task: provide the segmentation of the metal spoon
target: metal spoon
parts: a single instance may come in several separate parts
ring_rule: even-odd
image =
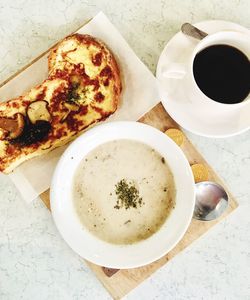
[[[185,23],[181,26],[181,30],[185,35],[193,37],[193,38],[201,40],[208,35],[208,34],[202,31],[191,24],[189,23]]]
[[[228,205],[228,196],[226,192],[222,186],[213,182],[207,181],[196,183],[196,200],[193,218],[204,221],[208,221],[213,220],[221,216],[223,212],[224,212]]]

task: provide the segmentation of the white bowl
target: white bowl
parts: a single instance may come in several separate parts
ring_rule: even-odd
[[[102,266],[113,268],[133,268],[148,264],[160,258],[168,252],[180,241],[187,229],[191,221],[195,202],[194,182],[192,173],[188,162],[182,151],[173,141],[160,131],[150,126],[135,122],[112,122],[97,126],[77,138],[67,149],[62,156],[57,166],[53,177],[50,194],[52,214],[56,225],[61,235],[71,248],[82,257],[89,261]],[[73,178],[76,170],[83,157],[100,144],[117,139],[128,139],[142,142],[150,146],[159,152],[166,160],[174,176],[176,187],[176,204],[175,208],[160,229],[160,230],[147,239],[131,245],[116,245],[108,243],[99,239],[90,233],[80,222],[77,216],[73,205],[72,196],[72,188]]]

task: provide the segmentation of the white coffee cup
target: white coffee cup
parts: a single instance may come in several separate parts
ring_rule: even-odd
[[[232,46],[238,49],[246,55],[249,60],[250,56],[250,33],[245,33],[233,31],[221,31],[216,33],[209,35],[197,42],[196,46],[187,60],[187,62],[183,64],[177,63],[170,63],[162,67],[162,76],[166,78],[180,79],[184,89],[187,94],[189,99],[193,104],[197,105],[197,109],[208,110],[213,110],[215,114],[219,114],[227,112],[234,112],[237,110],[242,109],[246,105],[250,105],[250,94],[241,102],[233,104],[228,104],[217,102],[208,97],[201,91],[196,82],[194,77],[193,70],[193,63],[196,55],[201,51],[209,46],[221,44],[228,45]]]

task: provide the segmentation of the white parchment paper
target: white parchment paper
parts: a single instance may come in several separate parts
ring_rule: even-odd
[[[121,120],[130,120],[135,121],[159,102],[159,99],[155,77],[139,59],[121,35],[104,14],[100,12],[87,24],[77,31],[80,33],[86,33],[99,38],[105,42],[117,58],[121,71],[123,79],[123,89],[121,105],[114,115],[109,118],[108,121]],[[66,147],[61,147],[44,156],[32,159],[24,163],[20,166],[12,173],[8,175],[17,187],[25,201],[29,202],[33,200],[50,187],[51,178],[57,162]],[[0,98],[2,102],[22,94],[30,88],[44,80],[47,76],[47,58],[48,54],[46,54],[2,87],[0,89]]]

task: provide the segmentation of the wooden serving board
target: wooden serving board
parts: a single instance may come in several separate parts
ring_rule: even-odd
[[[201,163],[206,165],[209,171],[209,180],[216,182],[223,186],[229,195],[229,205],[225,213],[217,220],[206,222],[199,221],[193,219],[186,233],[181,241],[177,244],[175,248],[162,258],[150,264],[143,267],[133,269],[121,270],[117,270],[104,268],[86,261],[86,262],[95,274],[114,299],[120,299],[128,293],[170,260],[176,255],[205,233],[212,227],[237,208],[238,204],[225,185],[196,149],[186,137],[184,137],[184,141],[181,146],[181,148],[186,156],[190,164]],[[168,114],[164,109],[161,103],[159,103],[139,120],[140,122],[148,124],[164,132],[170,128],[180,128],[177,124]],[[50,209],[49,190],[40,195],[46,206]]]

